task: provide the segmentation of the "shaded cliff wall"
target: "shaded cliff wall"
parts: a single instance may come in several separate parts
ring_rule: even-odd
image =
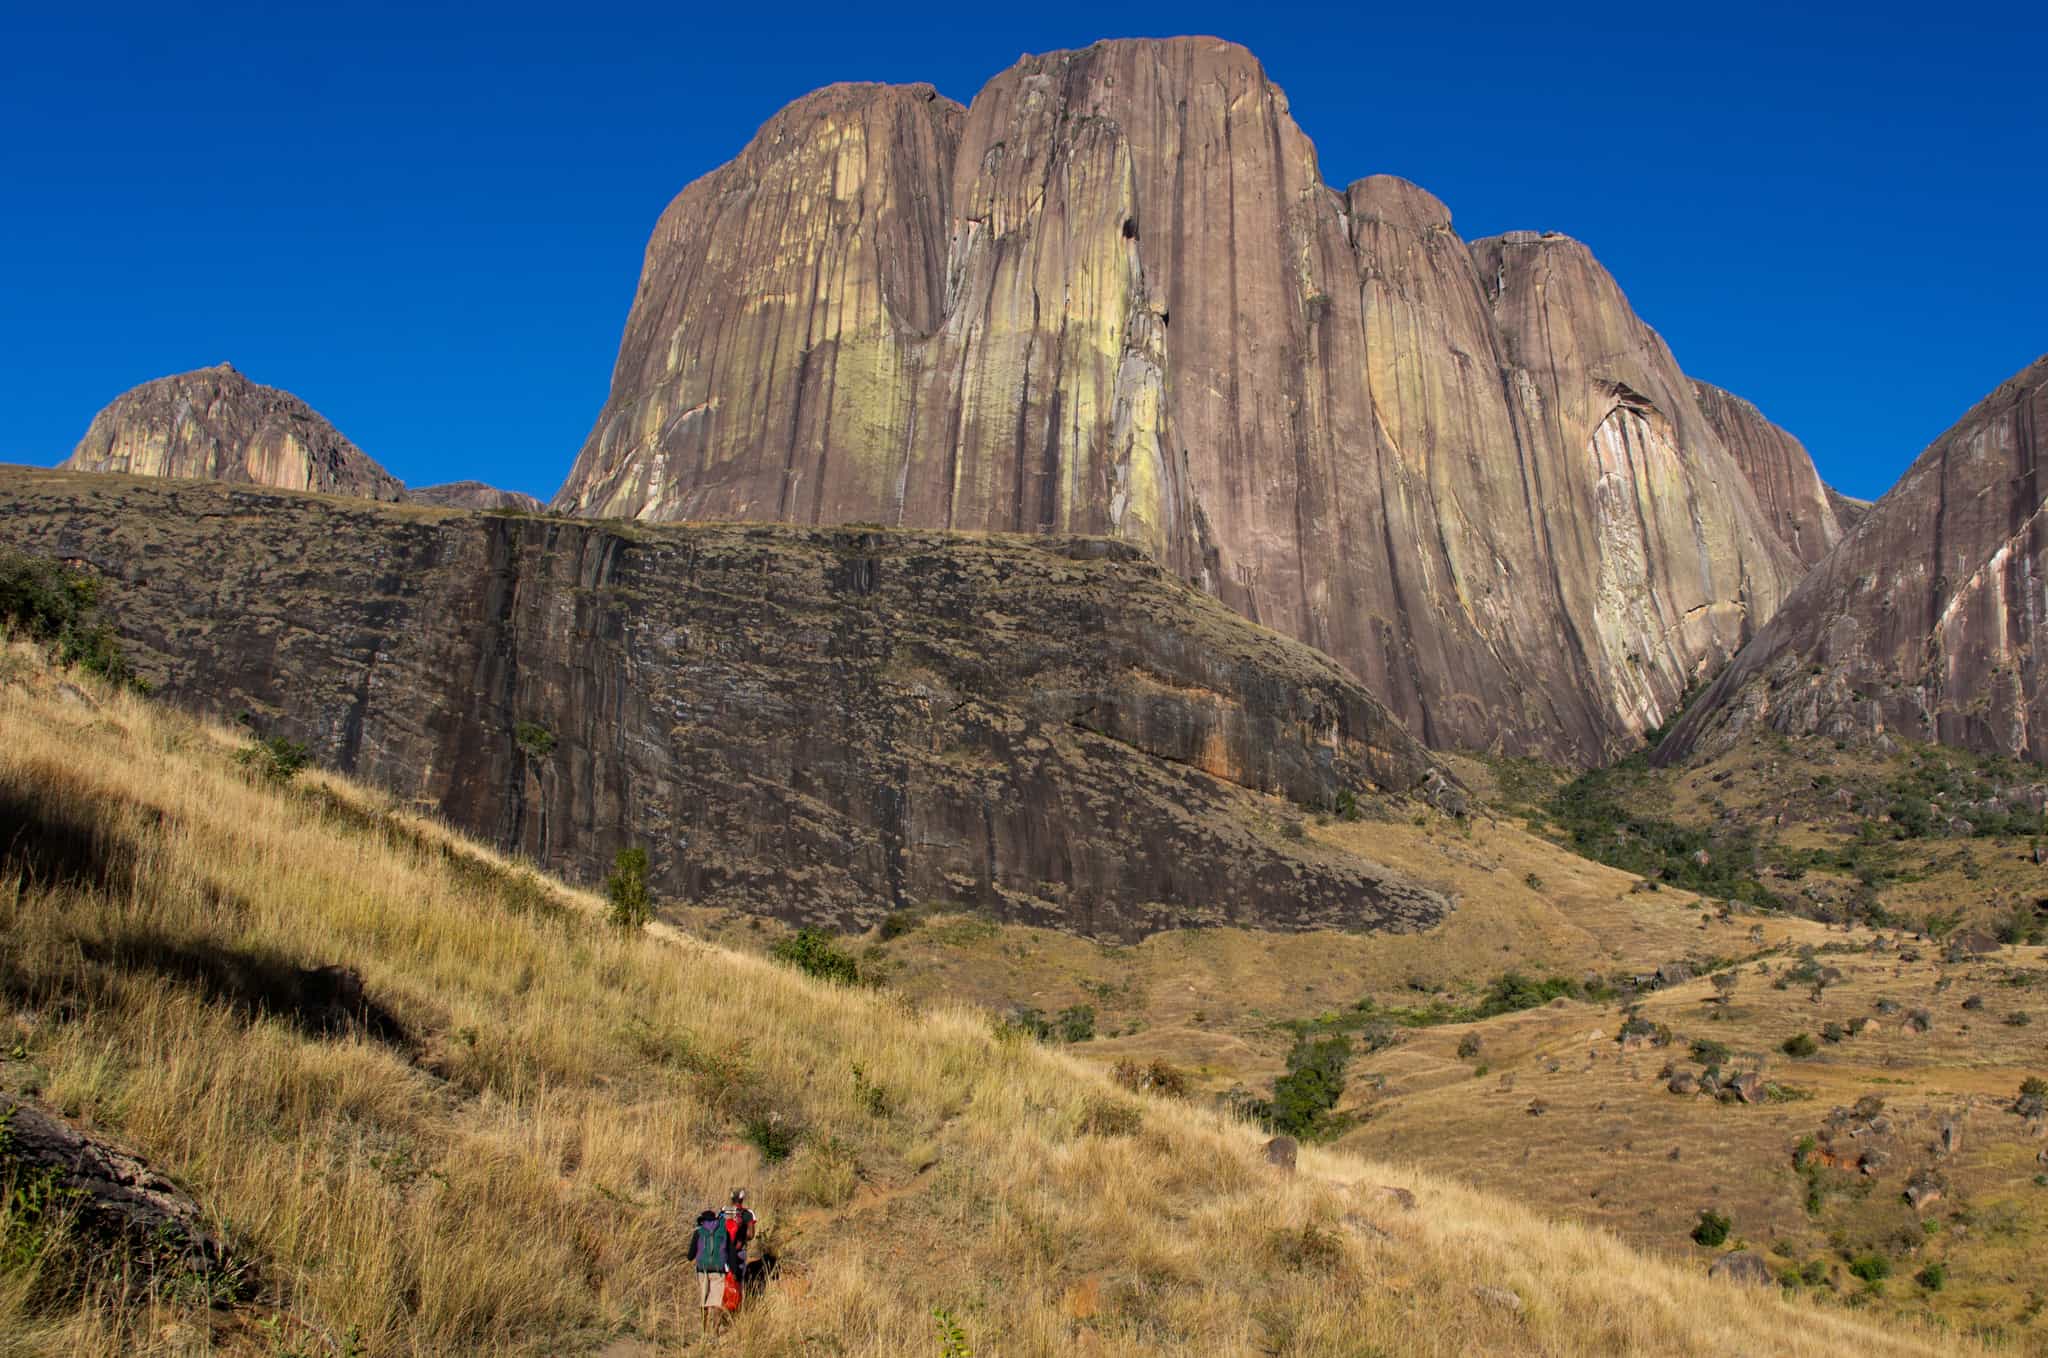
[[[866,927],[891,908],[946,901],[1009,919],[1119,938],[1190,924],[1399,929],[1433,924],[1448,906],[1441,897],[1372,864],[1282,834],[1291,801],[1328,807],[1342,790],[1453,798],[1457,793],[1403,728],[1327,657],[1241,620],[1122,543],[1068,537],[968,539],[939,533],[745,527],[645,528],[346,501],[224,486],[0,468],[0,543],[83,563],[115,579],[123,643],[168,699],[310,743],[320,760],[435,807],[459,826],[587,881],[600,877],[619,847],[645,844],[664,894],[843,928]],[[517,739],[526,722],[551,740]]]
[[[1769,625],[1740,654],[1660,747],[1657,758],[1668,763],[1754,728],[1861,739],[1900,736],[2037,759],[2048,757],[2048,706],[2038,634],[2048,609],[2048,546],[2041,461],[2048,446],[2048,355],[1999,387],[1924,451],[1896,486],[1868,510],[1840,546],[1808,576]]]

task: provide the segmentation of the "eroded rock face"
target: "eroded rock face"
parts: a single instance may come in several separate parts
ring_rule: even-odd
[[[510,510],[529,513],[540,513],[544,507],[535,497],[519,492],[502,490],[478,481],[466,480],[432,486],[408,488],[404,497],[413,502],[451,508],[479,510]]]
[[[1836,515],[1836,501],[1846,499],[1823,484],[1803,444],[1766,418],[1753,404],[1720,388],[1695,380],[1691,386],[1701,409],[1748,478],[1778,537],[1809,566],[1818,562],[1842,537],[1844,530]]]
[[[1658,759],[1668,762],[1753,727],[1845,738],[1900,736],[2040,759],[2048,756],[2048,715],[2038,634],[2048,562],[2041,466],[2048,429],[2048,355],[1994,391],[1922,454],[1899,482],[1794,592],[1776,618],[1749,644],[1660,748]]]
[[[1427,927],[1449,908],[1441,896],[1379,867],[1285,833],[1296,804],[1330,806],[1340,790],[1456,793],[1406,730],[1327,657],[1245,622],[1123,543],[1067,536],[970,538],[933,532],[736,527],[648,528],[344,502],[249,488],[0,468],[0,542],[84,564],[112,578],[124,650],[170,700],[308,743],[320,760],[436,807],[459,827],[588,882],[602,876],[620,847],[645,846],[660,894],[842,928],[867,927],[891,909],[950,902],[1003,918],[1118,939],[1196,924],[1395,929]]]
[[[1241,47],[1193,38],[1116,42],[1019,61],[961,110],[926,87],[838,86],[804,98],[771,121],[737,160],[685,189],[656,225],[607,402],[554,508],[590,516],[848,523],[1115,536],[1238,611],[1336,656],[1428,743],[1592,759],[1627,749],[1772,611],[1800,569],[1665,348],[1582,245],[1528,232],[1466,247],[1440,201],[1389,176],[1331,190],[1280,91]]]
[[[404,486],[295,395],[251,381],[226,363],[147,382],[124,393],[97,415],[63,467],[72,470],[217,480],[391,501],[404,498]]]

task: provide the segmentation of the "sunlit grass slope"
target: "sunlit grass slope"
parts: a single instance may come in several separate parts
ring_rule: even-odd
[[[1731,1288],[1440,1179],[1311,1150],[1291,1177],[1263,1163],[1258,1134],[1193,1107],[1131,1096],[1059,1053],[994,1037],[985,1014],[822,985],[764,962],[655,929],[629,938],[601,922],[597,902],[498,861],[359,789],[309,774],[279,789],[235,763],[231,740],[133,697],[52,675],[16,649],[0,686],[0,988],[1,1082],[147,1155],[189,1187],[259,1272],[255,1299],[214,1313],[101,1287],[49,1303],[0,1285],[0,1354],[683,1352],[692,1342],[686,1220],[737,1182],[749,1184],[784,1270],[719,1350],[744,1355],[936,1355],[933,1307],[948,1309],[984,1358],[1059,1354],[1905,1354],[1955,1350],[1914,1332]],[[405,1035],[322,1037],[234,994],[236,976],[328,963],[356,968]],[[794,1153],[771,1165],[756,1146],[794,1130]],[[1414,1190],[1414,1211],[1387,1205],[1380,1183]]]

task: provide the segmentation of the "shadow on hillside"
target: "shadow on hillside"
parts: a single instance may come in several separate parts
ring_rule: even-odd
[[[138,855],[136,843],[120,828],[118,816],[66,806],[54,808],[19,785],[0,786],[0,877],[19,874],[33,884],[121,893],[132,884]]]
[[[148,933],[131,933],[108,940],[80,940],[80,951],[90,961],[121,970],[152,972],[199,990],[209,1001],[230,1006],[251,1017],[277,1018],[313,1037],[328,1038],[358,1034],[411,1055],[415,1044],[396,1015],[368,995],[361,977],[354,969],[340,966],[302,967],[274,954],[204,941],[179,941]]]

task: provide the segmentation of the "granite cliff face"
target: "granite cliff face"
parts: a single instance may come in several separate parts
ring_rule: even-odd
[[[467,480],[432,486],[407,488],[404,498],[412,502],[448,508],[483,510],[508,510],[530,513],[541,513],[544,507],[535,497],[519,492],[502,490],[479,481]]]
[[[1004,918],[1119,939],[1197,923],[1388,930],[1428,927],[1449,907],[1443,897],[1388,871],[1283,832],[1297,804],[1330,807],[1342,791],[1454,800],[1459,793],[1401,726],[1327,657],[1243,621],[1122,543],[1065,536],[968,538],[931,532],[740,527],[644,528],[323,499],[253,488],[0,467],[0,543],[80,563],[112,578],[124,648],[167,699],[309,743],[319,759],[437,808],[456,825],[589,881],[601,876],[619,847],[645,845],[663,895],[846,928],[867,927],[888,910],[945,901]]]
[[[1930,447],[1802,584],[1660,747],[1657,758],[1667,763],[1752,727],[1859,739],[1894,735],[2034,758],[2048,758],[2048,695],[2043,686],[2043,582],[2048,580],[2048,545],[2041,463],[2048,448],[2048,355],[1994,391]]]
[[[1700,408],[1748,478],[1777,535],[1809,566],[1818,562],[1839,542],[1846,529],[1837,518],[1836,503],[1846,499],[1823,484],[1805,447],[1790,434],[1764,417],[1753,404],[1720,388],[1695,380],[1691,385]]]
[[[1102,534],[1129,543],[1238,612],[1335,655],[1427,742],[1592,760],[1627,749],[1773,611],[1801,568],[1670,354],[1582,245],[1528,232],[1466,246],[1441,202],[1387,176],[1330,189],[1281,92],[1245,50],[1213,39],[1118,42],[1019,61],[962,109],[925,86],[837,86],[800,100],[771,121],[736,160],[684,189],[656,225],[605,407],[554,507],[580,515]]]
[[[391,501],[403,498],[404,486],[295,395],[251,381],[226,363],[151,381],[127,391],[99,413],[63,467],[70,470],[218,480]]]

